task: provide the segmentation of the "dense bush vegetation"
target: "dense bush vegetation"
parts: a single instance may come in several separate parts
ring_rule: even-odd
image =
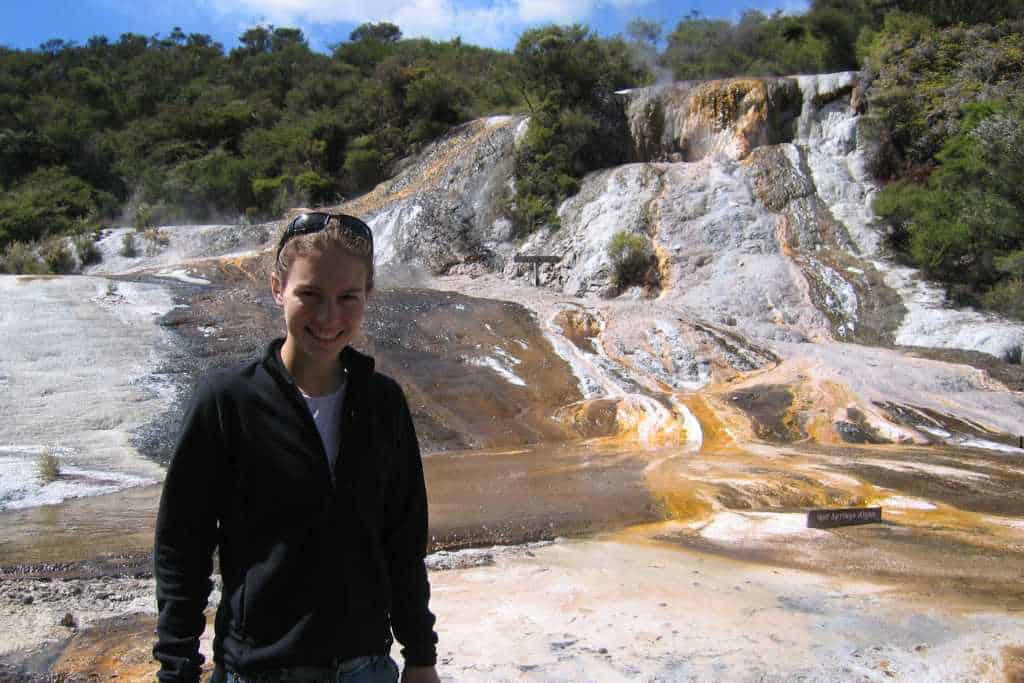
[[[770,16],[756,10],[745,11],[737,23],[703,17],[694,11],[667,36],[667,46],[661,60],[677,80],[694,80],[739,75],[786,75],[798,73],[816,73],[855,68],[853,49],[859,28],[856,16],[833,8],[837,3],[818,2],[806,15],[792,16],[778,12]]]
[[[861,37],[871,114],[883,136],[873,171],[888,184],[876,199],[875,208],[890,224],[890,245],[929,276],[946,283],[955,303],[977,304],[1023,319],[1024,308],[1015,297],[1022,292],[1024,233],[1024,33],[1024,19],[1002,20],[1008,7],[994,2],[995,23],[949,25],[950,9],[942,6],[930,15],[895,12],[888,14],[880,28]],[[985,19],[975,7],[973,17]]]
[[[660,23],[635,19],[624,37],[600,38],[585,26],[549,26],[525,31],[512,53],[465,45],[462,41],[407,40],[393,23],[363,24],[329,55],[313,52],[297,29],[256,26],[244,32],[230,52],[203,34],[187,34],[176,28],[166,37],[125,34],[116,41],[94,36],[84,47],[55,39],[32,51],[0,49],[0,268],[14,272],[59,271],[98,257],[86,244],[101,223],[121,214],[140,232],[126,234],[122,253],[155,252],[163,246],[147,229],[172,221],[227,216],[260,221],[299,204],[326,204],[365,190],[392,173],[396,163],[458,123],[489,113],[527,111],[532,122],[515,155],[516,190],[507,207],[518,235],[557,223],[557,206],[577,189],[585,172],[627,160],[626,128],[616,89],[650,83],[656,76],[683,79],[864,69],[870,131],[879,138],[871,169],[886,185],[875,208],[889,221],[892,247],[932,277],[948,282],[957,297],[1020,316],[1024,260],[1021,138],[1024,80],[1024,0],[813,0],[803,15],[745,11],[735,23],[691,13],[666,32]],[[71,234],[73,249],[52,237]]]
[[[1019,96],[1010,101],[998,103],[988,101],[963,106],[964,116],[958,132],[947,137],[935,157],[936,166],[922,183],[902,179],[891,184],[878,196],[875,207],[893,226],[892,241],[930,275],[958,285],[954,290],[968,300],[975,294],[1006,281],[1024,277],[1024,185],[1024,97]],[[1006,298],[994,294],[989,302],[1002,310],[1013,310],[998,302]]]
[[[865,72],[870,80],[871,115],[881,121],[887,134],[888,154],[879,164],[877,171],[883,178],[927,173],[944,142],[960,131],[966,107],[979,102],[1002,100],[1024,92],[1024,20],[938,29],[925,17],[902,13],[893,13],[887,16],[882,30],[864,37]]]
[[[613,96],[614,90],[644,82],[647,78],[646,71],[634,64],[621,40],[601,41],[586,27],[576,25],[567,27],[553,26],[524,32],[515,49],[514,74],[532,116],[527,134],[517,149],[515,161],[516,194],[511,211],[517,234],[526,234],[545,224],[557,225],[557,207],[563,199],[576,192],[580,178],[588,171],[621,163],[626,160],[629,144],[622,99]]]
[[[245,31],[229,53],[208,36],[175,29],[166,37],[123,34],[117,42],[94,36],[84,47],[54,39],[35,51],[0,50],[0,248],[13,241],[28,242],[51,235],[90,231],[119,214],[140,230],[174,221],[245,216],[249,221],[278,216],[294,205],[331,203],[361,192],[388,176],[396,163],[457,124],[490,113],[530,110],[537,119],[518,165],[523,191],[510,207],[518,224],[528,230],[554,217],[553,209],[585,171],[620,159],[596,143],[599,134],[622,129],[614,119],[613,88],[640,85],[647,72],[634,66],[623,39],[599,39],[584,27],[553,27],[527,32],[515,54],[468,45],[457,39],[445,42],[403,38],[397,25],[383,23],[361,25],[329,55],[312,52],[300,30],[258,26]],[[137,245],[126,243],[124,253],[135,253]]]
[[[613,269],[612,278],[614,285],[621,290],[633,286],[642,286],[648,284],[649,276],[655,263],[655,257],[648,240],[644,235],[621,231],[613,236],[607,248],[607,253]]]
[[[0,50],[0,249],[12,241],[30,242],[50,235],[86,232],[122,213],[139,229],[180,219],[201,220],[217,216],[276,217],[292,205],[327,203],[363,191],[388,174],[393,164],[455,124],[487,113],[522,109],[520,91],[510,77],[511,54],[450,41],[403,40],[399,28],[387,23],[362,25],[330,55],[312,52],[300,30],[259,26],[246,31],[229,53],[205,35],[172,31],[166,38],[124,34],[116,42],[97,36],[80,46],[54,39],[36,50]]]

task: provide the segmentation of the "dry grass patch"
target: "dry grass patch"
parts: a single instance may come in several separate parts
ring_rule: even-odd
[[[37,471],[41,480],[44,485],[53,482],[60,478],[61,474],[61,469],[60,460],[52,448],[45,448],[40,454],[37,460]]]

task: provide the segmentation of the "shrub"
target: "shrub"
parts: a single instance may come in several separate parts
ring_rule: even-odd
[[[607,254],[612,264],[614,284],[621,290],[633,285],[643,285],[647,283],[647,277],[654,260],[654,256],[647,239],[642,235],[624,231],[620,231],[613,236],[607,248]]]
[[[546,225],[556,229],[561,225],[551,199],[547,197],[524,193],[519,193],[515,198],[514,203],[510,209],[510,215],[514,228],[514,234],[518,237],[525,236],[537,230]]]
[[[349,182],[358,190],[369,189],[383,178],[384,156],[376,149],[352,149],[346,156],[344,164],[344,170]]]
[[[335,193],[335,185],[332,179],[319,174],[313,171],[307,171],[296,176],[294,182],[296,190],[305,200],[304,204],[317,205],[327,203]]]
[[[38,258],[33,244],[21,242],[12,242],[6,247],[0,260],[0,271],[15,274],[36,274],[44,272],[44,267]]]
[[[1024,320],[1024,278],[1016,277],[998,283],[982,296],[982,304],[987,308],[998,312],[1006,316]]]
[[[875,211],[890,222],[893,246],[903,249],[928,275],[952,284],[968,285],[963,294],[977,296],[986,290],[999,291],[994,286],[1001,280],[1024,277],[1024,234],[1020,227],[1024,222],[1024,194],[1020,189],[1024,183],[1024,98],[1007,101],[989,101],[964,106],[962,130],[946,139],[936,157],[938,164],[923,184],[901,181],[890,184],[876,197]],[[999,294],[992,294],[991,301],[999,300]]]
[[[77,265],[74,257],[67,244],[66,240],[62,237],[54,237],[45,241],[40,248],[42,258],[48,272],[58,274],[64,274],[73,272]]]
[[[1000,272],[1007,275],[1018,278],[1024,278],[1024,249],[1020,249],[994,259],[996,269]]]
[[[153,211],[151,205],[142,202],[137,208],[133,220],[133,227],[138,231],[142,231],[151,227],[153,222]]]
[[[102,255],[97,246],[94,235],[78,235],[73,240],[74,247],[79,262],[82,267],[98,263],[102,260]]]
[[[92,186],[63,167],[48,167],[38,169],[0,194],[0,243],[9,240],[28,241],[41,238],[47,235],[71,231],[77,219],[97,212],[99,204],[107,201],[98,199],[103,193],[98,193]]]
[[[59,458],[51,448],[44,448],[36,460],[37,472],[41,481],[44,485],[57,480],[61,475],[61,468]]]
[[[634,68],[624,52],[606,49],[606,44],[584,25],[533,28],[523,33],[515,48],[516,65],[513,71],[531,111],[528,133],[515,150],[515,207],[511,216],[516,234],[527,234],[545,224],[557,225],[556,211],[559,204],[578,190],[581,178],[590,171],[622,163],[627,159],[632,144],[629,139],[623,100],[614,95],[614,87],[643,81],[643,68]]]
[[[292,183],[292,178],[286,174],[274,177],[254,177],[251,181],[251,190],[258,207],[250,207],[271,215],[280,215],[277,209],[285,204],[291,196],[290,187]]]
[[[146,243],[145,248],[145,255],[150,257],[159,254],[161,250],[169,244],[170,240],[170,234],[165,230],[154,227],[149,227],[141,233]]]
[[[138,255],[138,248],[136,242],[136,232],[126,232],[122,237],[122,247],[120,252],[123,257],[133,258]]]

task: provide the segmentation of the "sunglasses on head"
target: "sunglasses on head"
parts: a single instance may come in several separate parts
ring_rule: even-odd
[[[277,249],[276,259],[279,259],[282,250],[285,245],[292,237],[320,232],[328,227],[332,220],[345,229],[354,236],[368,241],[372,253],[373,246],[373,237],[372,232],[368,225],[360,219],[350,215],[319,212],[302,213],[292,220],[282,236]]]

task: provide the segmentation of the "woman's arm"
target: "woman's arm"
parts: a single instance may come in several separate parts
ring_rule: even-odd
[[[218,496],[226,495],[221,486],[220,466],[223,456],[222,424],[216,400],[208,384],[203,383],[197,390],[187,414],[165,479],[156,526],[154,554],[154,569],[158,610],[157,641],[152,654],[162,664],[157,676],[160,681],[198,681],[203,658],[199,653],[199,640],[205,627],[204,612],[211,588],[212,556],[217,538]]]
[[[413,423],[405,397],[400,388],[395,384],[395,400],[397,409],[396,426],[400,451],[397,466],[405,468],[405,499],[394,503],[401,507],[397,526],[389,531],[385,541],[392,594],[392,625],[396,637],[403,646],[402,653],[407,667],[433,667],[436,661],[437,636],[433,629],[435,618],[428,608],[430,592],[424,560],[426,552],[428,533],[427,499],[421,457]]]

